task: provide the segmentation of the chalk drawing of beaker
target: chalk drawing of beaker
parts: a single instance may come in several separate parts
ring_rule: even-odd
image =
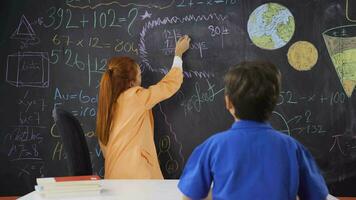
[[[348,97],[352,97],[351,96],[356,84],[356,25],[346,25],[332,28],[327,30],[322,33],[328,52],[336,71],[344,90]]]

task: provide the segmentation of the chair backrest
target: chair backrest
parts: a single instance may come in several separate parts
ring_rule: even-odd
[[[69,176],[87,175],[91,175],[93,173],[92,168],[89,152],[84,133],[81,126],[79,122],[71,113],[64,110],[60,108],[54,108],[52,113],[54,120],[56,124],[57,130],[60,134],[64,149],[64,151],[67,157],[67,161],[69,173]]]

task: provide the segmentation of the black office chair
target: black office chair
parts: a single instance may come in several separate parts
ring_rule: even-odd
[[[64,110],[60,108],[54,108],[52,113],[54,120],[56,124],[57,130],[59,132],[67,158],[68,169],[69,171],[69,176],[92,175],[93,173],[89,152],[84,133],[81,126],[79,122],[71,113]]]

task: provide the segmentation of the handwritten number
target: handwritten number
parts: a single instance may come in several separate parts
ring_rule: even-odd
[[[101,13],[99,17],[99,21],[100,27],[104,29],[105,27],[106,29],[107,17],[105,13]]]
[[[184,5],[184,0],[183,0],[176,6],[179,7],[185,7],[187,5]]]
[[[59,24],[53,29],[56,30],[59,28],[60,28],[61,24],[62,26],[63,18],[63,9],[61,8],[59,8],[56,13],[57,13],[57,14],[60,18]]]
[[[65,51],[65,55],[69,54],[68,55],[68,56],[65,64],[72,67],[74,66],[69,63],[72,55],[72,51],[70,49],[66,49]]]
[[[293,104],[298,103],[292,100],[293,98],[293,93],[291,91],[287,91],[287,93],[286,93],[289,98],[288,99],[287,103],[289,103]]]
[[[311,121],[310,122],[311,113],[308,109],[305,113],[306,119],[306,123],[310,123]]]
[[[107,70],[105,69],[107,65],[107,59],[101,59],[101,63],[103,64],[101,68],[100,67],[99,71],[103,71]]]
[[[74,63],[78,69],[83,70],[85,69],[85,63],[79,60],[78,58],[78,54],[76,52],[75,61]]]
[[[115,24],[116,15],[114,10],[113,9],[109,9],[108,11],[108,15],[109,17],[111,12],[112,14],[112,20],[109,26],[112,27],[121,27],[121,25],[119,24]]]
[[[56,49],[52,50],[51,55],[51,57],[54,57],[54,60],[50,62],[52,63],[50,64],[57,64],[59,60],[59,52],[60,54],[61,50],[54,50]]]
[[[72,20],[72,13],[70,9],[66,9],[66,13],[67,12],[69,17],[66,25],[66,28],[79,28],[76,26],[71,25],[73,26],[70,25],[70,24]]]
[[[48,12],[50,12],[49,19],[50,17],[51,21],[49,24],[46,25],[45,23],[44,26],[45,28],[49,28],[49,27],[53,26],[53,25],[55,22],[55,18],[54,16],[56,12],[56,8],[54,7],[52,7],[48,9]]]
[[[132,32],[131,34],[131,29],[132,25],[136,19],[138,14],[138,10],[137,8],[133,8],[129,11],[128,16],[128,18],[132,17],[130,16],[133,15],[133,17],[131,21],[128,26],[128,32],[130,36],[133,36]]]
[[[94,38],[90,38],[90,46],[94,48],[99,48],[98,45],[99,42],[99,38],[97,37],[92,37]]]

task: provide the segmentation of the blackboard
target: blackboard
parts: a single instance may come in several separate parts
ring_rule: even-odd
[[[160,80],[171,66],[175,41],[180,35],[189,34],[192,38],[191,48],[184,57],[184,82],[180,91],[169,100],[161,103],[154,108],[155,122],[155,139],[161,167],[165,178],[179,178],[185,163],[193,149],[212,134],[229,128],[233,120],[224,107],[222,77],[229,67],[243,60],[270,60],[279,67],[283,76],[283,86],[278,104],[272,116],[271,123],[277,129],[297,139],[312,152],[333,195],[356,195],[355,185],[356,167],[356,98],[352,92],[355,81],[356,55],[356,0],[276,0],[279,9],[264,12],[263,8],[273,5],[261,0],[154,0],[150,1],[136,0],[132,1],[96,0],[24,0],[1,1],[0,24],[0,94],[1,98],[0,113],[0,146],[1,172],[0,195],[21,195],[33,190],[36,177],[61,176],[66,175],[65,155],[51,115],[54,106],[59,106],[73,113],[81,122],[88,142],[95,173],[104,176],[103,158],[94,133],[97,101],[98,83],[110,57],[116,55],[128,55],[137,60],[143,71],[143,85],[147,86]],[[259,36],[254,25],[263,18],[273,24],[269,37]],[[349,66],[336,68],[341,63]]]

